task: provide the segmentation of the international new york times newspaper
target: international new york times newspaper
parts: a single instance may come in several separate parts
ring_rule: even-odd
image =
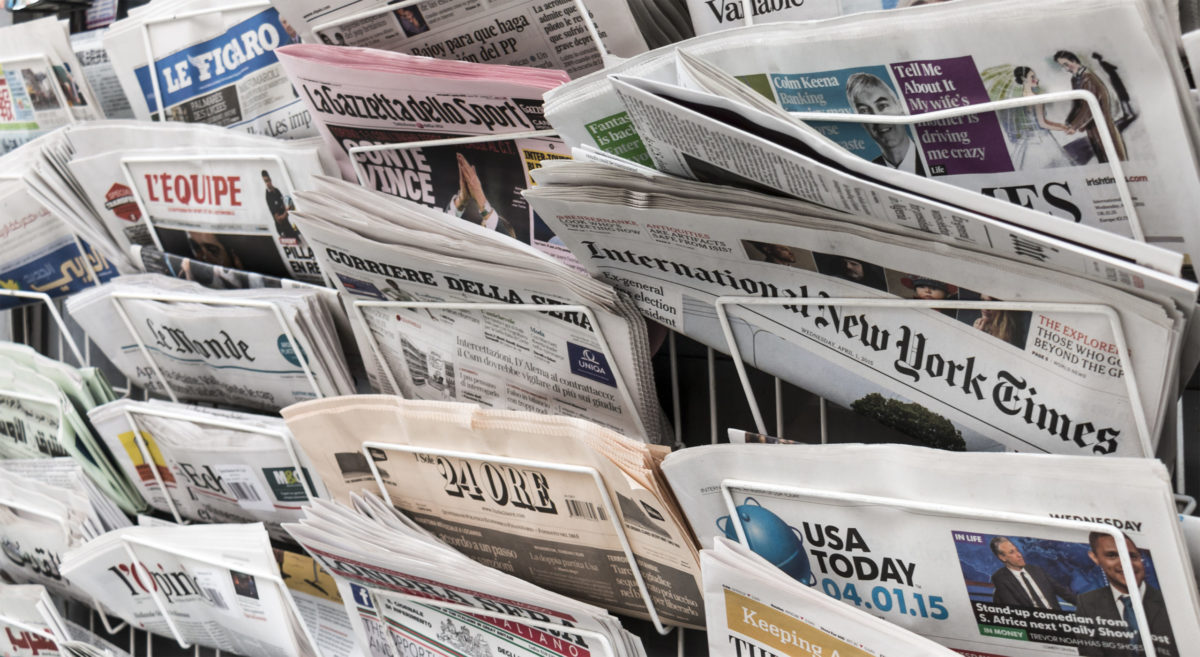
[[[997,300],[1103,304],[1115,308],[1130,346],[1129,356],[1151,435],[1156,437],[1172,365],[1180,318],[1168,307],[1078,279],[966,252],[929,251],[927,243],[817,219],[786,226],[774,212],[756,213],[748,203],[709,201],[701,209],[691,200],[614,188],[543,184],[526,194],[536,209],[560,233],[592,274],[628,292],[646,316],[723,351],[731,349],[717,320],[717,297],[913,299],[997,302],[997,309],[864,308],[847,305],[727,305],[734,339],[745,362],[851,408],[879,416],[894,404],[924,414],[906,430],[924,435],[943,425],[951,443],[971,449],[1011,449],[1078,454],[1146,455],[1108,317],[1057,308],[1006,310]]]

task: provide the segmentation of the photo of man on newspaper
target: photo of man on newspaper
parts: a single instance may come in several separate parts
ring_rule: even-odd
[[[868,123],[865,129],[882,151],[881,155],[871,160],[875,163],[923,176],[927,175],[914,141],[905,127],[899,125]],[[846,97],[857,114],[901,115],[906,114],[904,106],[887,83],[871,73],[861,72],[850,75],[846,83]]]
[[[953,535],[967,590],[972,603],[981,636],[1077,647],[1079,656],[1110,657],[1143,654],[1140,635],[1115,541],[1109,533],[1091,532],[1086,543],[1002,534],[995,535],[956,531]],[[1150,555],[1126,536],[1126,544],[1158,655],[1179,655]]]

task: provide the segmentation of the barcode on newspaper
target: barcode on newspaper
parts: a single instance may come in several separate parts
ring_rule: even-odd
[[[226,482],[237,500],[242,501],[261,501],[261,497],[256,487],[251,484],[239,482]]]
[[[594,503],[570,499],[566,500],[569,516],[570,518],[585,518],[591,520],[598,520],[603,521],[607,520],[606,514],[603,508],[598,506]]]
[[[204,587],[204,590],[207,596],[213,603],[217,607],[223,610],[227,610],[228,608],[220,592],[216,589]]]

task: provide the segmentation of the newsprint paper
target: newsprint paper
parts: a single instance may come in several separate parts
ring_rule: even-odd
[[[1166,469],[1149,459],[1109,459],[1021,454],[962,454],[905,446],[743,444],[696,447],[667,456],[662,469],[703,545],[711,545],[718,536],[735,539],[740,521],[751,549],[801,583],[852,606],[966,654],[1011,657],[1071,654],[1110,656],[1139,654],[1133,644],[1149,637],[1160,657],[1191,654],[1199,639],[1197,594]],[[1136,577],[1147,624],[1130,624],[1123,607]],[[1123,532],[1134,573],[1122,571],[1112,530]],[[736,508],[736,520],[721,494],[723,484],[730,492]]]

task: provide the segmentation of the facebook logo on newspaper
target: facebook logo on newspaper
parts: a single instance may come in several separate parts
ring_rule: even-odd
[[[373,608],[372,599],[368,589],[359,585],[351,583],[350,586],[355,603],[360,606],[368,608]]]
[[[277,61],[273,50],[290,42],[290,38],[280,21],[277,11],[271,7],[233,26],[217,37],[173,53],[155,61],[154,66],[164,104],[168,107],[225,86]],[[144,66],[135,71],[139,85],[146,97],[149,112],[158,111],[148,67]]]
[[[604,354],[599,351],[568,342],[568,353],[571,372],[609,386],[616,387],[616,381]]]

